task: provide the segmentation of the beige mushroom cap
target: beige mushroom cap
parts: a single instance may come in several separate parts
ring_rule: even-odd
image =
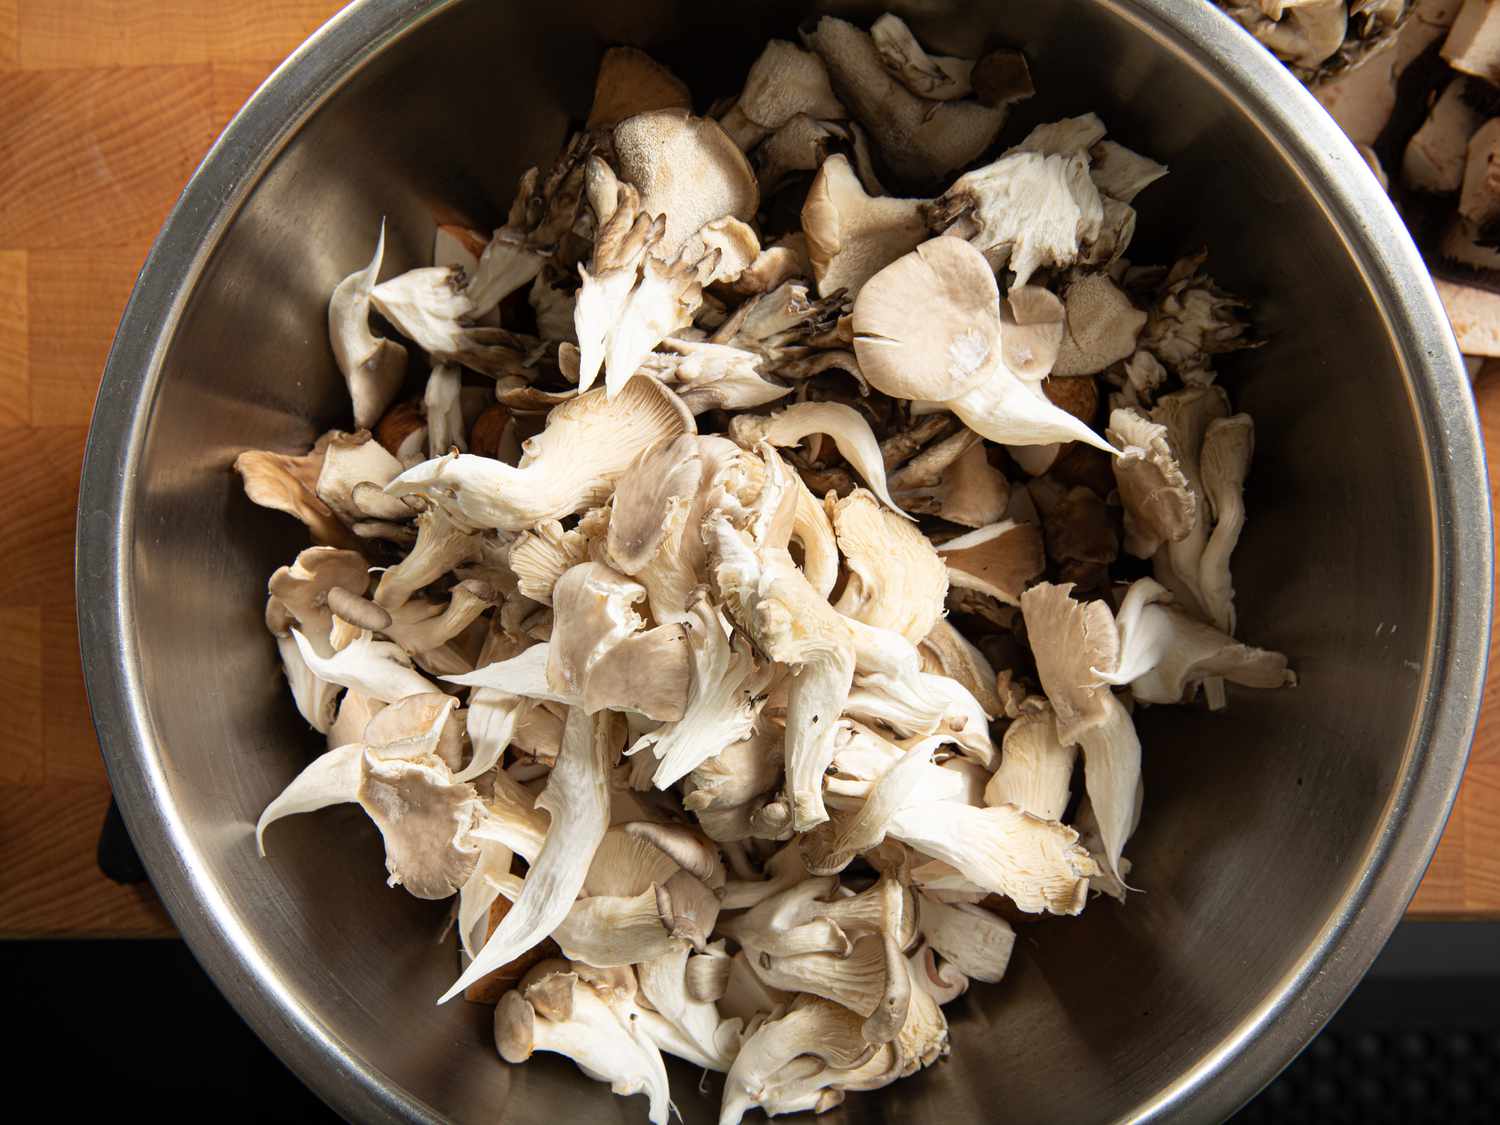
[[[1006,520],[973,531],[939,545],[936,551],[946,564],[950,583],[954,588],[975,590],[1011,605],[1021,605],[1020,599],[1027,584],[1043,572],[1046,562],[1041,533],[1036,525]]]
[[[1039,286],[1014,286],[1007,294],[1002,307],[1002,352],[1007,368],[1024,378],[1039,379],[1053,373],[1064,341],[1066,313],[1064,302],[1048,290]]]
[[[915,249],[927,238],[927,227],[921,212],[922,201],[868,195],[845,155],[835,154],[824,161],[809,190],[800,216],[819,293],[823,297],[842,289],[852,298],[871,277],[895,260]]]
[[[876,497],[863,488],[832,504],[831,515],[837,541],[850,576],[835,606],[840,612],[866,624],[898,633],[914,644],[921,642],[942,617],[949,583],[948,571],[927,537],[910,522],[881,507]]]
[[[1063,376],[1095,374],[1117,361],[1126,359],[1135,352],[1137,339],[1147,320],[1147,313],[1136,307],[1106,273],[1088,273],[1070,282],[1065,291],[1066,329],[1052,374]]]
[[[981,255],[963,239],[941,237],[929,240],[880,271],[863,286],[853,306],[854,349],[865,378],[880,391],[899,398],[940,401],[956,398],[982,381],[999,360],[1000,333],[999,294],[993,273]]]
[[[759,207],[759,193],[753,171],[744,155],[715,120],[689,116],[685,111],[666,109],[632,116],[616,126],[613,134],[621,179],[638,188],[642,212],[665,217],[665,232],[655,252],[671,259],[704,224],[729,216],[749,221]]]

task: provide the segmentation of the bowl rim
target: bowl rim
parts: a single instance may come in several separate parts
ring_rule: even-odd
[[[1493,572],[1490,496],[1477,414],[1455,339],[1422,259],[1388,198],[1352,144],[1299,82],[1241,28],[1211,5],[1168,0],[1095,0],[1179,55],[1255,121],[1327,210],[1391,329],[1422,436],[1433,517],[1433,613],[1419,702],[1400,772],[1361,870],[1306,953],[1216,1048],[1131,1114],[1130,1120],[1224,1119],[1270,1081],[1321,1028],[1369,967],[1414,894],[1452,808],[1477,718],[1488,654]],[[187,828],[174,809],[139,679],[130,572],[135,477],[164,359],[189,295],[230,222],[287,142],[315,111],[374,55],[461,0],[355,0],[290,55],[252,96],[205,156],[161,229],[129,299],[104,369],[82,468],[76,535],[76,593],[80,649],[93,719],[116,799],[155,888],[192,951],[240,1014],[305,1083],[347,1118],[364,1121],[443,1121],[441,1114],[356,1057],[311,1013],[298,1007],[198,861]]]

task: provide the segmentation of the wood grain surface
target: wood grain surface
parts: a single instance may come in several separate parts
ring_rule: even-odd
[[[110,793],[83,694],[72,599],[73,523],[82,450],[98,378],[118,317],[153,236],[194,166],[230,117],[276,64],[340,6],[330,0],[265,0],[242,6],[199,0],[0,0],[0,482],[0,537],[11,549],[0,575],[0,699],[5,700],[7,744],[0,761],[0,936],[170,936],[171,922],[148,888],[124,888],[107,881],[95,866],[95,845]],[[1485,707],[1460,801],[1411,913],[1419,917],[1500,917],[1500,704]],[[1499,380],[1482,382],[1477,391],[1491,448],[1500,448]]]

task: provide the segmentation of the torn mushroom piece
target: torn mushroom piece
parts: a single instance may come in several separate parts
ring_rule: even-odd
[[[830,87],[828,72],[819,56],[784,40],[770,40],[747,74],[743,90],[719,123],[745,152],[800,114],[814,121],[839,121],[848,115]]]
[[[885,164],[900,178],[918,183],[944,176],[974,160],[992,144],[1005,118],[1005,105],[992,106],[969,100],[937,101],[913,93],[889,71],[872,35],[837,17],[823,16],[803,39],[826,63],[833,88],[853,117],[870,132]]]
[[[1041,532],[1035,524],[1004,520],[946,541],[937,547],[937,552],[946,566],[949,582],[954,588],[974,590],[1010,605],[1020,605],[1020,598],[1028,583],[1042,574],[1046,565]]]
[[[923,201],[898,199],[867,194],[846,157],[839,153],[826,158],[813,181],[802,210],[801,221],[819,294],[826,297],[839,290],[853,300],[862,285],[887,265],[911,251],[927,239],[927,227],[922,212]]]
[[[873,494],[858,488],[847,497],[830,505],[833,527],[848,574],[842,594],[834,604],[838,611],[867,625],[896,632],[914,644],[923,640],[942,617],[949,582],[947,569],[927,537],[910,522],[881,507]]]
[[[1106,436],[1123,451],[1112,465],[1124,514],[1125,551],[1138,558],[1151,558],[1163,543],[1181,541],[1191,532],[1198,515],[1198,499],[1172,452],[1166,427],[1148,420],[1135,410],[1124,408],[1112,411]]]
[[[692,416],[672,392],[653,379],[641,376],[632,379],[619,394],[610,398],[602,388],[577,396],[554,409],[543,432],[528,441],[518,467],[471,454],[457,454],[429,461],[405,472],[387,488],[394,496],[421,495],[449,509],[475,527],[518,531],[592,507],[608,498],[618,477],[640,453],[660,441],[697,430]]]
[[[1113,449],[1087,426],[1051,403],[1037,383],[1019,377],[1005,362],[998,290],[990,267],[974,248],[958,238],[942,237],[927,242],[875,275],[862,289],[853,309],[854,348],[863,374],[873,386],[894,397],[943,403],[972,429],[990,440],[1013,445],[1036,445],[1075,439],[1113,453]]]
[[[960,526],[974,528],[999,521],[1006,512],[1010,497],[1010,486],[1007,478],[990,464],[982,439],[971,430],[963,429],[928,447],[892,474],[889,483],[893,498],[905,511],[933,515]]]
[[[813,434],[828,434],[843,457],[865,480],[872,492],[893,509],[900,511],[890,497],[880,448],[867,420],[852,407],[833,402],[805,402],[784,409],[768,417],[740,414],[730,423],[730,436],[743,447],[749,448],[764,440],[777,448],[793,445]]]
[[[406,351],[399,343],[376,336],[370,328],[371,296],[379,277],[385,248],[385,225],[383,220],[373,257],[365,268],[346,277],[333,291],[328,308],[329,336],[336,363],[349,389],[356,427],[371,430],[379,422],[398,392],[406,374]]]

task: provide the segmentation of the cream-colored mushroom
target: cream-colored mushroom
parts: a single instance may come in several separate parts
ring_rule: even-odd
[[[967,100],[938,102],[913,94],[887,68],[874,41],[868,33],[837,17],[823,16],[803,38],[826,62],[833,87],[853,117],[870,132],[886,165],[901,178],[919,183],[939,178],[977,158],[993,142],[1005,118],[1005,106],[993,107]]]
[[[1107,436],[1122,452],[1112,463],[1124,516],[1124,550],[1138,558],[1151,558],[1163,543],[1179,541],[1189,535],[1198,516],[1198,499],[1172,452],[1166,427],[1150,421],[1133,409],[1123,408],[1112,411]]]
[[[927,537],[911,523],[880,507],[873,493],[858,489],[830,506],[835,535],[849,575],[842,593],[834,605],[840,613],[877,628],[892,630],[914,644],[923,640],[942,617],[948,586],[948,571]]]
[[[848,115],[831,88],[827,71],[819,56],[785,40],[771,39],[751,67],[740,95],[722,118],[721,125],[743,150],[748,150],[799,114],[820,121],[841,121]]]
[[[1057,735],[1062,744],[1080,744],[1084,749],[1086,790],[1098,817],[1105,846],[1106,870],[1117,872],[1123,846],[1132,828],[1140,780],[1140,744],[1130,715],[1102,678],[1119,664],[1120,638],[1108,605],[1102,602],[1081,603],[1070,597],[1072,586],[1040,583],[1022,595],[1021,605],[1041,684],[1055,713]]]
[[[554,622],[546,666],[547,681],[561,696],[578,699],[586,713],[607,709],[634,711],[656,720],[675,721],[684,717],[691,676],[688,644],[682,625],[672,624],[648,628],[633,606],[645,598],[645,588],[600,563],[585,562],[567,571],[553,589]]]
[[[1037,384],[1023,379],[1005,365],[998,290],[990,268],[974,248],[958,238],[942,237],[926,242],[876,275],[862,289],[853,309],[854,348],[863,374],[875,388],[896,397],[944,403],[971,428],[986,438],[1007,444],[1033,445],[1074,439],[1113,452],[1106,442],[1073,416],[1051,404]]]
[[[936,549],[946,566],[950,583],[954,588],[975,590],[1010,605],[1019,605],[1022,593],[1028,583],[1044,571],[1046,563],[1041,534],[1036,525],[1006,520],[975,530],[941,544]]]
[[[692,663],[692,676],[682,717],[638,739],[628,752],[634,754],[649,748],[659,763],[652,779],[657,788],[666,789],[729,747],[749,737],[765,698],[765,692],[774,669],[756,660],[742,637],[730,638],[726,624],[710,600],[706,588],[697,589],[689,604],[689,619],[683,623]]]
[[[1123,203],[1129,203],[1145,188],[1167,174],[1167,167],[1111,140],[1100,140],[1090,148],[1090,175],[1101,194]]]
[[[416,518],[417,533],[416,540],[406,557],[382,574],[374,595],[375,603],[390,609],[401,606],[416,592],[466,562],[478,557],[482,547],[481,537],[468,526],[456,519],[444,508],[433,505]]]
[[[962,903],[948,904],[919,892],[916,897],[919,931],[934,950],[969,978],[992,983],[1003,979],[1015,942],[1015,932],[1004,919],[977,906]]]
[[[793,445],[816,433],[825,434],[832,438],[838,451],[865,480],[872,492],[893,509],[899,510],[889,495],[880,448],[867,420],[853,408],[837,402],[802,402],[769,416],[739,415],[731,421],[730,438],[747,449],[764,440],[777,448]]]
[[[870,29],[870,35],[885,67],[914,95],[936,101],[949,101],[969,96],[973,91],[971,80],[974,64],[972,60],[928,55],[904,21],[894,13],[887,13],[876,20]]]
[[[470,984],[529,949],[551,933],[566,916],[585,879],[593,856],[609,825],[608,768],[619,743],[617,719],[606,713],[590,717],[575,707],[569,711],[561,752],[536,805],[552,816],[544,845],[525,877],[521,891],[508,914],[455,984],[439,1000],[443,1003],[462,992]]]
[[[371,294],[378,280],[385,248],[385,225],[383,220],[373,257],[367,267],[348,276],[333,290],[328,309],[329,336],[336,363],[349,388],[356,428],[371,429],[378,423],[398,393],[406,373],[406,351],[398,342],[376,336],[370,328]]]
[[[333,432],[324,449],[323,459],[317,475],[315,493],[345,524],[352,526],[372,516],[355,498],[355,492],[362,484],[377,492],[402,471],[402,464],[365,430],[350,434]],[[396,518],[410,517],[409,509],[403,514],[388,510],[387,515]]]
[[[315,542],[340,548],[358,550],[361,542],[316,493],[316,486],[322,468],[327,447],[337,432],[322,437],[309,453],[300,456],[264,451],[244,451],[234,460],[234,469],[241,477],[246,496],[255,504],[292,515],[306,525]]]
[[[825,297],[841,289],[852,300],[864,283],[886,266],[911,251],[927,238],[927,226],[921,210],[925,201],[868,195],[845,155],[835,154],[824,160],[808,192],[800,217],[819,294]]]
[[[1051,374],[1061,376],[1096,374],[1115,362],[1128,358],[1136,351],[1136,342],[1147,319],[1147,313],[1136,308],[1122,290],[1104,273],[1086,273],[1071,280],[1064,290],[1063,298],[1066,311],[1066,328]]]
[[[522,1063],[538,1050],[551,1051],[572,1058],[587,1076],[610,1083],[611,1092],[623,1097],[643,1092],[649,1099],[648,1117],[653,1125],[667,1125],[669,1118],[668,1081],[662,1056],[653,1041],[614,1010],[594,988],[580,981],[576,972],[554,971],[540,980],[529,974],[531,987],[506,993],[495,1010],[495,1039],[502,1058],[511,1063]]]
[[[1076,745],[1063,743],[1058,737],[1056,721],[1051,707],[1043,704],[1026,709],[1007,727],[1002,743],[1002,761],[985,788],[985,803],[991,805],[1012,805],[1024,812],[1044,820],[1060,820],[1070,798],[1070,783],[1077,751]]]
[[[924,671],[943,675],[958,682],[971,693],[990,719],[998,718],[1005,710],[998,693],[996,672],[984,654],[946,620],[938,620],[919,645]]]
[[[1086,152],[1044,155],[1035,151],[1017,151],[962,176],[926,209],[930,226],[937,231],[968,240],[993,267],[1008,265],[1015,276],[1014,285],[1024,286],[1038,268],[1071,266],[1083,248],[1099,237],[1104,219],[1103,203],[1090,175]]]
[[[423,495],[452,510],[475,527],[523,531],[546,519],[556,519],[600,504],[611,494],[614,482],[639,454],[659,442],[697,430],[691,414],[666,387],[644,376],[632,379],[618,395],[611,397],[601,388],[578,396],[552,410],[545,430],[527,442],[520,466],[512,467],[494,459],[461,453],[429,461],[402,474],[387,489],[394,495]]]
[[[1005,477],[990,464],[981,437],[972,431],[964,429],[925,449],[890,476],[889,484],[893,497],[903,509],[922,514],[936,515],[949,522],[975,528],[996,522],[1004,515],[1009,501],[1010,487]]]
[[[1248,687],[1275,688],[1296,683],[1284,655],[1236,643],[1227,633],[1202,622],[1170,604],[1169,592],[1154,580],[1143,577],[1130,586],[1115,617],[1119,636],[1119,655],[1116,667],[1098,672],[1101,681],[1131,687],[1133,698],[1146,703],[1179,703],[1189,701],[1202,683],[1215,678]],[[1222,698],[1210,697],[1211,706],[1222,706]]]

